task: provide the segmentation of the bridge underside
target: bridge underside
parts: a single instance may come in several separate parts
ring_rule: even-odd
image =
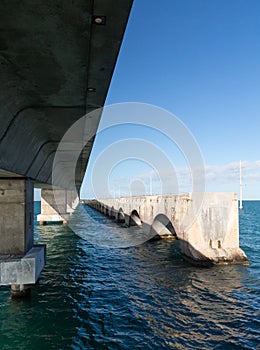
[[[59,142],[66,131],[74,122],[87,113],[103,106],[110,82],[131,6],[132,0],[79,0],[75,2],[60,0],[54,2],[50,0],[20,0],[1,2],[0,21],[1,25],[0,38],[0,76],[1,81],[0,104],[0,176],[19,176],[29,177],[39,183],[47,184],[51,183],[52,162]],[[92,138],[76,172],[79,186],[82,180],[93,141]],[[91,124],[97,129],[100,115],[95,120],[91,120]]]
[[[64,134],[78,119],[87,114],[84,127],[77,134],[77,140],[71,139],[70,142],[82,142],[85,133],[91,127],[91,134],[79,157],[75,171],[76,189],[80,188],[93,144],[101,113],[97,112],[89,118],[88,113],[103,107],[131,8],[132,0],[85,0],[69,1],[61,0],[55,1],[47,0],[1,1],[0,18],[1,27],[0,34],[0,173],[1,188],[0,207],[1,211],[0,224],[0,269],[2,273],[9,265],[4,264],[8,256],[12,258],[14,270],[22,268],[16,261],[26,255],[33,247],[33,230],[25,222],[32,222],[33,186],[49,189],[52,182],[52,166],[57,148]],[[0,284],[25,285],[27,280],[14,277],[8,281],[0,272]],[[35,249],[34,264],[38,265],[37,269],[42,268],[42,251]],[[20,215],[12,222],[11,217],[18,207]],[[30,284],[38,273],[31,269],[34,278],[27,278]],[[19,288],[14,287],[15,293],[19,293]],[[67,163],[68,168],[71,162],[68,156]]]

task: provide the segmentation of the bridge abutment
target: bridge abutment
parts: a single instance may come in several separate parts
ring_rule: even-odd
[[[0,209],[1,213],[0,222],[0,285],[12,285],[12,291],[16,290],[16,293],[11,292],[13,296],[18,296],[20,290],[21,294],[28,294],[31,285],[35,284],[45,264],[45,245],[34,245],[34,216],[33,183],[28,178],[0,178]]]

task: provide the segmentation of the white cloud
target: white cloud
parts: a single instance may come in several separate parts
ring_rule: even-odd
[[[190,192],[197,189],[192,188],[193,181],[189,167],[172,167],[168,169],[160,169],[160,171],[153,169],[142,171],[131,172],[131,175],[125,175],[119,174],[111,179],[110,184],[111,193],[115,196],[125,196],[130,195],[133,191],[136,192],[139,187],[142,192],[140,195],[153,193],[154,194],[179,193]],[[238,161],[220,165],[205,165],[205,173],[206,191],[211,192],[239,192],[239,177],[240,165]],[[244,194],[246,198],[260,198],[260,160],[254,161],[242,161],[242,171]],[[135,181],[139,182],[136,191],[133,184]]]
[[[205,169],[206,191],[226,191],[237,192],[239,188],[240,161],[236,161],[221,165],[206,165]],[[173,193],[173,188],[177,189],[173,184],[174,180],[178,188],[178,193],[183,192],[192,191],[192,178],[190,169],[187,167],[175,167],[175,175],[173,173],[173,169],[168,169],[160,170],[160,174],[161,178],[158,177],[158,173],[154,171],[144,172],[138,176],[145,182],[152,179],[153,183],[153,188],[156,189],[156,185],[162,182],[164,183],[164,192]],[[260,188],[257,183],[260,182],[260,160],[254,161],[242,161],[242,171],[243,185],[247,187],[246,190],[248,197],[260,197]],[[173,174],[175,178],[173,181]]]
[[[238,181],[239,177],[240,167],[240,162],[233,162],[228,164],[222,165],[210,165],[205,167],[206,177],[208,183],[213,181],[219,183],[227,182]],[[255,161],[242,161],[242,177],[244,182],[260,181],[260,159]]]

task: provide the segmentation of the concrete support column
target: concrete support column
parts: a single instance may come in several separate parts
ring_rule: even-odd
[[[33,236],[34,222],[33,184],[29,179],[23,178],[0,178],[0,269],[0,285],[13,285],[12,289],[17,291],[13,295],[17,296],[20,290],[24,294],[28,294],[28,285],[35,284],[45,263],[45,245],[40,245],[34,246],[34,240]]]
[[[41,213],[37,217],[38,222],[43,225],[47,223],[56,223],[58,222],[66,224],[70,216],[73,212],[78,204],[78,197],[75,191],[66,190],[62,189],[43,189],[41,193]]]
[[[27,297],[31,295],[31,285],[27,285],[13,284],[11,286],[11,296],[14,298],[22,298]]]
[[[125,223],[127,227],[130,227],[131,217],[130,215],[125,214]]]
[[[33,245],[33,215],[34,211],[33,204],[34,206],[33,197],[33,184],[30,180],[22,178],[11,178],[7,179],[3,178],[0,181],[0,256],[7,255],[23,256]]]
[[[195,219],[189,228],[187,224],[187,230],[183,232],[179,232],[179,237],[181,240],[181,247],[184,257],[193,262],[204,265],[217,264],[248,264],[248,258],[239,246],[239,228],[238,205],[237,195],[234,193],[204,193],[203,203],[200,205],[199,195],[194,194],[193,199],[188,201],[186,205],[182,204],[185,208],[187,217],[194,212],[196,213]]]

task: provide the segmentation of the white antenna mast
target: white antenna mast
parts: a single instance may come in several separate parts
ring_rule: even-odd
[[[240,210],[244,208],[243,207],[242,200],[243,200],[242,195],[242,185],[243,187],[242,182],[242,162],[240,159],[240,199],[239,203],[240,201],[239,208]]]

